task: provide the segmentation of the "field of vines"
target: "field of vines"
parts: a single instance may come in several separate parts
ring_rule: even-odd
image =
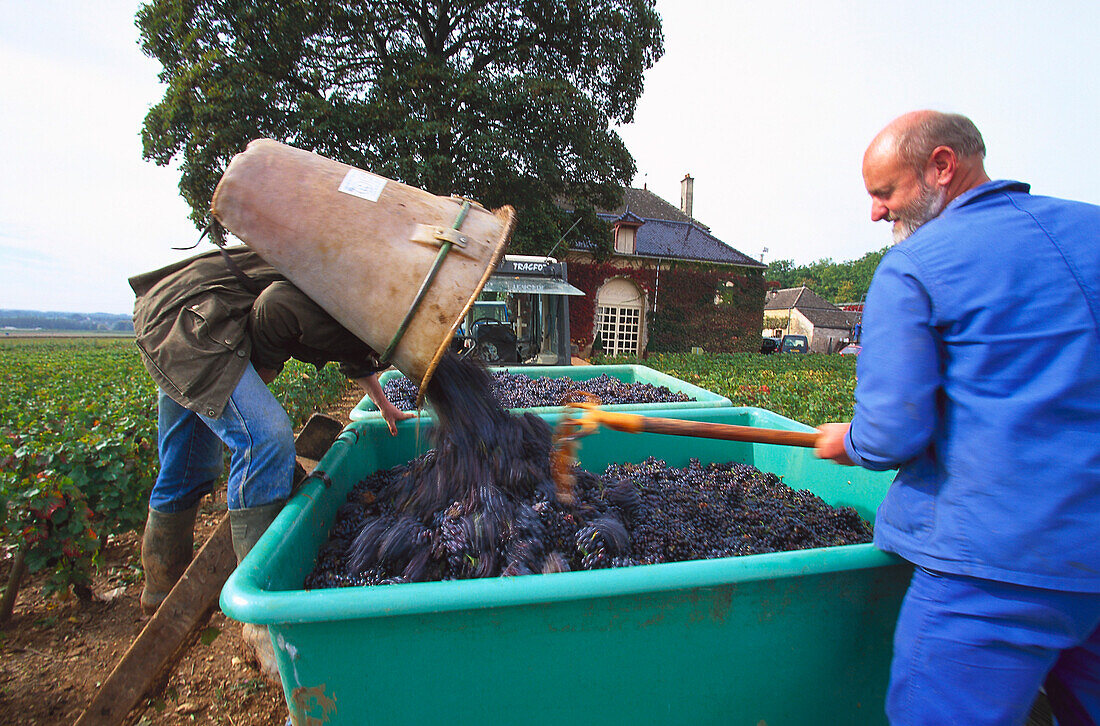
[[[6,384],[0,388],[0,548],[16,556],[30,572],[47,571],[46,592],[86,588],[99,551],[109,536],[142,529],[150,489],[156,475],[156,389],[143,367],[132,339],[92,338],[0,339],[0,375]],[[668,354],[650,356],[643,364],[730,398],[735,405],[758,406],[811,425],[851,418],[855,377],[855,359],[822,355]],[[339,398],[347,384],[334,365],[319,371],[292,360],[271,387],[298,426],[312,412],[326,407]],[[638,363],[637,359],[607,359],[606,363]]]
[[[149,492],[156,476],[156,388],[144,369],[132,339],[90,338],[28,338],[0,340],[0,473],[0,548],[13,554],[31,572],[47,570],[46,593],[73,587],[84,594],[99,551],[108,536],[143,528]],[[339,398],[347,384],[334,365],[319,371],[293,360],[270,387],[298,426],[312,412],[325,407]]]
[[[854,356],[808,354],[766,355],[741,353],[737,354],[651,354],[644,361],[633,358],[606,358],[600,363],[641,364],[727,397],[736,406],[760,407],[812,426],[824,423],[850,420],[853,412],[856,363]]]

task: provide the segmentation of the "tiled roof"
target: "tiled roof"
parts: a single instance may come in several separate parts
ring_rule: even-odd
[[[628,212],[643,219],[656,219],[685,222],[693,222],[698,226],[708,230],[709,228],[691,217],[683,213],[680,208],[670,203],[646,189],[640,189],[628,187],[624,189],[622,202],[616,209],[601,210],[601,216],[606,214],[616,219]]]
[[[737,265],[745,267],[766,268],[764,264],[727,245],[710,233],[709,228],[683,213],[680,209],[645,189],[625,188],[622,205],[610,210],[602,210],[597,213],[600,218],[611,223],[621,220],[639,223],[636,234],[635,256],[666,258]],[[591,249],[592,245],[584,241],[572,243],[576,249]]]
[[[640,224],[644,222],[643,218],[635,214],[628,209],[622,214],[619,217],[611,219],[612,222],[628,222]]]
[[[787,310],[795,307],[802,293],[809,288],[799,287],[797,288],[789,288],[770,291],[766,292],[764,310]]]
[[[765,314],[769,311],[796,309],[801,313],[816,327],[840,329],[850,328],[854,322],[852,314],[838,308],[806,287],[802,286],[766,292],[764,308]]]
[[[642,256],[682,259],[724,263],[752,267],[765,268],[764,264],[747,256],[722,242],[705,229],[693,223],[650,218],[646,220],[637,230],[635,255]]]

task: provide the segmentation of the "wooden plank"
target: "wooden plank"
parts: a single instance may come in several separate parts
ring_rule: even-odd
[[[212,611],[217,605],[221,589],[236,565],[232,545],[229,518],[227,513],[185,572],[101,687],[95,697],[77,721],[75,726],[115,726],[121,723],[165,671],[174,665],[190,640],[189,636],[207,622]]]
[[[205,623],[216,606],[222,588],[236,565],[228,512],[179,580],[103,684],[88,707],[76,722],[76,726],[116,726],[123,723],[127,715],[175,664],[191,642],[191,636]],[[302,476],[309,472],[343,429],[343,424],[328,416],[314,414],[294,441]]]

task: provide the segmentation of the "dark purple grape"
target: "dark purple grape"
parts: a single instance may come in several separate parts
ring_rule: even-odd
[[[492,371],[490,384],[492,392],[503,408],[526,408],[559,406],[570,400],[578,400],[575,391],[583,391],[598,397],[604,405],[650,403],[687,402],[697,400],[681,392],[673,392],[669,388],[646,383],[627,383],[606,374],[579,381],[570,378],[532,377],[503,370]],[[390,401],[401,410],[412,410],[416,408],[416,400],[419,393],[418,387],[404,376],[394,376],[382,387]]]

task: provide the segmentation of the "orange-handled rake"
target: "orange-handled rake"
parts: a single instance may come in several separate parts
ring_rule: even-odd
[[[602,425],[614,430],[630,433],[652,433],[792,446],[815,447],[819,433],[767,429],[745,426],[681,420],[604,411],[597,407],[599,399],[594,402],[570,402],[565,405],[580,412],[568,411],[555,430],[551,455],[551,468],[560,501],[571,504],[574,500],[573,490],[575,482],[573,468],[579,438],[592,434]]]

